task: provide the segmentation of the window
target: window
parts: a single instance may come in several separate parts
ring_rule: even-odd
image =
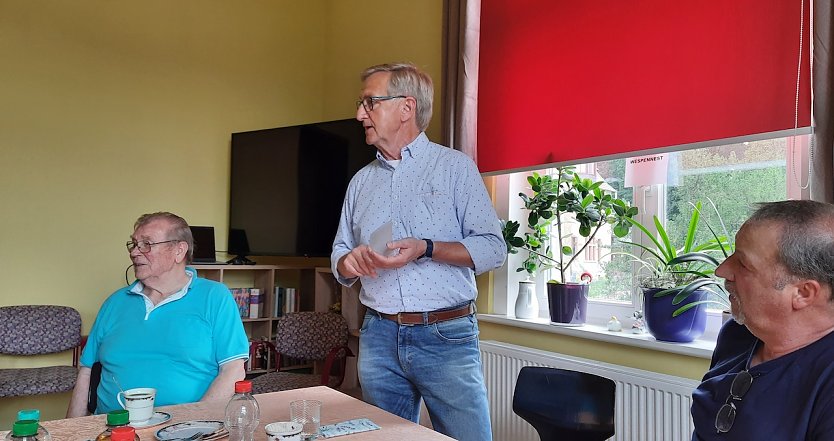
[[[808,136],[796,144],[789,138],[758,140],[670,153],[668,184],[629,188],[624,187],[626,159],[616,159],[576,165],[576,172],[596,180],[603,180],[617,196],[638,207],[641,224],[650,225],[655,215],[664,222],[672,237],[683,235],[694,203],[700,200],[704,205],[701,218],[714,226],[719,222],[709,205],[714,204],[729,234],[734,236],[757,202],[771,201],[803,197],[801,185],[807,183],[807,171],[803,174],[799,169],[800,157],[807,157],[804,149]],[[578,275],[586,271],[595,276],[590,290],[589,323],[603,324],[614,314],[622,319],[629,317],[634,309],[640,309],[635,269],[630,258],[620,252],[634,252],[631,247],[612,235],[610,229],[599,233],[586,247],[571,269],[573,279],[578,280]],[[530,193],[526,179],[531,172],[518,172],[502,176],[497,183],[498,197],[507,199],[505,204],[498,204],[499,212],[506,210],[507,215],[501,217],[519,221],[524,229],[526,214],[518,192]],[[521,251],[508,259],[506,281],[497,276],[496,283],[507,283],[507,302],[514,299],[518,281],[525,275],[515,271],[526,252]],[[537,276],[537,291],[540,307],[540,317],[548,317],[545,281],[560,278],[557,270]],[[585,243],[585,239],[577,236],[576,229],[567,228],[572,237],[567,241],[575,251]],[[699,234],[702,239],[709,238],[709,231],[701,225]],[[638,236],[633,229],[626,241]],[[539,174],[550,173],[549,169],[542,169]],[[512,311],[511,304],[506,311]]]

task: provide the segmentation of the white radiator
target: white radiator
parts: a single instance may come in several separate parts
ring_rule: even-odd
[[[523,366],[547,366],[591,373],[612,379],[616,384],[615,435],[612,439],[619,441],[690,441],[693,428],[690,413],[691,391],[698,385],[699,381],[615,365],[493,341],[481,341],[480,346],[492,421],[494,441],[538,441],[539,438],[532,426],[512,412],[512,398],[518,373]]]

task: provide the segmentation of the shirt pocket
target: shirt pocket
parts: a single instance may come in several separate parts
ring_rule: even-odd
[[[402,201],[405,215],[404,221],[411,226],[411,233],[413,237],[447,238],[452,230],[459,230],[459,228],[451,228],[457,224],[457,216],[452,195],[441,190],[428,189],[423,191],[419,191]]]

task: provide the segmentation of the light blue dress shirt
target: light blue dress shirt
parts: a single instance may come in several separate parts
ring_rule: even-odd
[[[333,271],[340,283],[351,286],[357,278],[347,279],[338,274],[337,264],[340,259],[358,245],[368,244],[372,233],[386,222],[392,221],[393,240],[411,237],[443,242],[460,242],[466,247],[474,263],[474,269],[446,264],[427,259],[415,260],[398,269],[377,271],[378,278],[361,277],[360,303],[383,313],[430,311],[450,307],[475,299],[477,293],[474,276],[501,266],[506,258],[506,246],[502,237],[500,223],[476,166],[470,158],[461,152],[431,142],[423,132],[402,150],[402,159],[395,168],[377,152],[377,159],[356,173],[349,184],[331,257]]]

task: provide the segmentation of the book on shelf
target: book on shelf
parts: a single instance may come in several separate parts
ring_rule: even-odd
[[[249,311],[248,318],[253,319],[260,318],[260,311],[263,299],[258,288],[249,288]]]
[[[258,340],[250,340],[249,357],[245,364],[245,371],[258,370],[267,370],[274,367],[274,362],[272,353],[269,349],[269,345],[265,338]]]
[[[285,288],[278,286],[274,287],[274,299],[273,306],[272,317],[280,317],[283,315],[284,297]]]
[[[250,293],[249,288],[232,288],[231,290],[235,303],[237,304],[240,315],[243,318],[248,318],[250,309]]]
[[[272,317],[280,317],[287,313],[294,312],[298,312],[300,309],[299,293],[296,288],[292,288],[276,286],[275,289],[275,300],[273,306]]]
[[[285,288],[284,295],[285,293],[285,298],[284,313],[299,312],[299,294],[296,288]]]

